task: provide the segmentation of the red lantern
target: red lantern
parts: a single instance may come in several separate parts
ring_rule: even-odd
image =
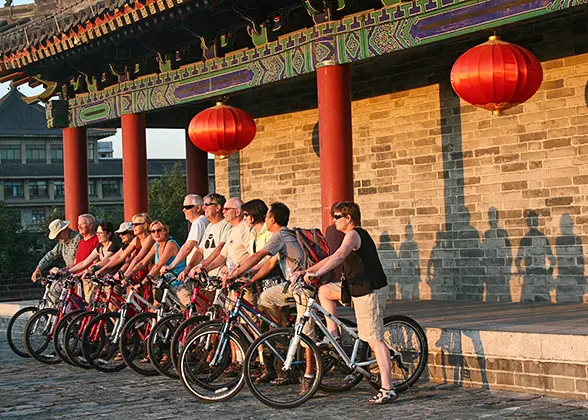
[[[536,93],[542,83],[543,73],[540,62],[531,52],[524,48],[501,40],[498,36],[494,35],[485,43],[472,48],[459,57],[451,70],[451,83],[456,93],[465,101],[475,106],[491,111],[496,115],[502,115],[504,111],[528,100]]]
[[[220,102],[214,106],[198,113],[191,121],[188,128],[189,137],[193,144],[200,149],[218,156],[222,159],[226,158],[231,154],[243,149],[251,143],[256,133],[256,124],[250,115],[241,109],[225,105]]]

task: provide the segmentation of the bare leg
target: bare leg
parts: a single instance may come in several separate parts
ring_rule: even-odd
[[[392,389],[391,377],[390,370],[390,352],[387,346],[384,341],[372,341],[368,343],[375,355],[378,366],[380,372],[381,382],[381,388],[388,390]]]
[[[319,299],[321,306],[334,316],[336,316],[337,310],[337,303],[341,298],[341,292],[334,289],[330,287],[319,287]],[[339,330],[337,326],[332,320],[325,316],[326,325],[327,329],[334,337],[338,337],[340,335]]]

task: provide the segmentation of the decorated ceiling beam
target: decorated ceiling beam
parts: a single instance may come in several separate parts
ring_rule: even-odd
[[[86,20],[80,15],[77,19],[67,15],[62,17],[61,26],[56,14],[54,21],[49,21],[52,31],[45,27],[40,22],[36,25],[27,24],[0,37],[0,50],[2,54],[0,61],[0,71],[21,69],[33,63],[56,56],[66,51],[81,48],[93,41],[123,28],[132,28],[135,23],[150,16],[154,16],[185,4],[193,4],[197,5],[214,3],[212,0],[136,0],[121,7],[105,8],[102,12]],[[85,10],[79,13],[88,12]]]
[[[74,99],[57,103],[47,108],[48,120],[66,122],[70,126],[83,126],[119,118],[122,114],[145,112],[186,104],[294,77],[311,72],[322,65],[353,62],[439,41],[482,30],[486,30],[556,12],[560,10],[588,4],[587,0],[416,0],[410,2],[347,17],[293,33],[253,49],[237,51],[226,56],[188,65],[158,74],[141,77],[94,92],[76,95]],[[56,112],[68,112],[67,118],[62,115],[52,115]]]

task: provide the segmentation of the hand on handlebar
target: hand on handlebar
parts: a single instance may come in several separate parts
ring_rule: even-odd
[[[318,277],[319,277],[316,272],[306,272],[304,276],[304,282],[307,284],[316,284]]]

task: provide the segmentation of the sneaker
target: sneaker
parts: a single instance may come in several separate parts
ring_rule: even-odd
[[[314,380],[314,378],[309,378],[303,377],[300,383],[299,394],[300,396],[306,395],[309,391],[311,387]]]
[[[368,400],[369,403],[374,404],[384,404],[390,401],[394,401],[399,397],[393,389],[388,390],[381,388],[376,396],[375,396]]]

